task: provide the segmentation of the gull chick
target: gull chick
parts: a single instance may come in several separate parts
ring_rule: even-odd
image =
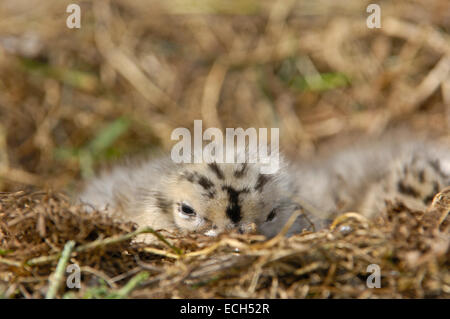
[[[288,165],[281,157],[279,170],[273,174],[263,174],[259,163],[218,163],[213,161],[201,163],[174,163],[169,156],[131,164],[119,165],[108,172],[104,172],[90,182],[79,197],[79,201],[89,207],[105,211],[116,217],[134,222],[141,226],[149,226],[157,230],[161,229],[183,233],[191,232],[214,236],[221,233],[235,230],[240,233],[247,233],[255,230],[268,237],[276,235],[286,223],[293,212],[299,208],[298,204],[292,199],[297,192],[296,185]],[[290,233],[312,227],[309,217],[305,216],[297,219]]]
[[[234,230],[243,234],[254,230],[270,238],[278,234],[294,212],[300,210],[300,215],[291,227],[287,235],[309,230],[318,230],[327,225],[331,219],[343,212],[356,211],[368,217],[376,216],[384,211],[387,203],[399,200],[416,209],[424,209],[439,191],[450,185],[450,149],[448,145],[397,139],[384,139],[341,148],[334,152],[304,161],[288,162],[279,156],[279,168],[274,174],[263,174],[259,163],[219,163],[212,161],[201,163],[174,163],[169,156],[117,166],[109,172],[104,172],[90,182],[78,199],[88,207],[105,211],[116,217],[158,230],[162,229],[182,233],[199,233],[211,236]]]

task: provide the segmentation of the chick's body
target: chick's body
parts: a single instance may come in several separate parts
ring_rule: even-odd
[[[437,192],[450,184],[450,148],[445,145],[432,145],[428,143],[408,142],[397,143],[373,142],[345,148],[327,156],[289,164],[281,158],[280,168],[275,174],[262,174],[260,163],[225,163],[175,164],[169,156],[117,167],[91,181],[79,197],[80,201],[94,208],[107,211],[117,217],[135,222],[139,225],[179,232],[196,232],[214,236],[222,232],[233,230],[246,233],[254,228],[261,234],[272,237],[280,231],[294,211],[301,209],[302,213],[291,228],[289,234],[300,232],[305,229],[316,230],[326,225],[328,220],[341,212],[356,211],[370,217],[382,212],[386,203],[400,198],[415,208],[422,208],[429,203]]]

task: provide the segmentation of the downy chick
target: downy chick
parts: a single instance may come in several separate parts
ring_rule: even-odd
[[[400,198],[414,208],[423,209],[441,189],[450,185],[450,148],[446,145],[435,145],[431,143],[389,138],[376,142],[362,143],[341,149],[337,152],[309,160],[289,163],[280,156],[280,168],[275,174],[262,174],[260,163],[225,163],[175,164],[169,156],[117,167],[110,172],[104,173],[89,183],[79,198],[81,202],[101,210],[105,210],[117,217],[135,222],[139,225],[183,233],[194,232],[214,236],[220,233],[235,230],[242,233],[254,230],[268,237],[274,236],[280,231],[294,211],[298,210],[302,212],[290,230],[288,235],[306,230],[317,230],[327,225],[330,219],[345,211],[357,211],[368,217],[374,216],[384,211],[386,203]]]

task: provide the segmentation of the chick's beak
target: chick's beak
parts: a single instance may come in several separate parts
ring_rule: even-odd
[[[256,230],[257,228],[255,223],[251,222],[252,223],[247,223],[239,225],[238,228],[238,233],[241,234],[252,233],[256,233]]]

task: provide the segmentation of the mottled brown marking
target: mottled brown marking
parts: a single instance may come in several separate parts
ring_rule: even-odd
[[[414,197],[419,197],[419,194],[417,190],[410,186],[405,184],[403,181],[399,181],[397,185],[397,188],[399,192],[405,195],[411,196]]]
[[[262,174],[259,174],[255,187],[255,190],[261,192],[263,189],[264,185],[268,182],[270,178],[266,175]]]
[[[172,201],[171,201],[160,192],[156,192],[154,196],[156,201],[156,206],[161,209],[161,211],[165,213],[169,213],[171,211],[172,203],[173,205]]]
[[[223,172],[221,171],[216,162],[212,162],[214,163],[209,163],[208,166],[215,174],[219,180],[220,179],[223,180],[224,178]]]
[[[433,191],[427,196],[423,199],[423,202],[426,204],[430,204],[435,196],[439,191],[439,185],[437,181],[433,182]]]
[[[214,186],[213,182],[206,177],[204,176],[200,176],[197,181],[200,186],[201,186],[206,190],[208,190],[214,187]]]
[[[248,164],[246,163],[244,163],[240,166],[242,167],[234,172],[234,176],[237,178],[242,178],[246,173],[248,169]]]
[[[228,194],[229,199],[229,203],[226,210],[226,214],[229,219],[235,224],[236,224],[242,220],[241,209],[239,202],[239,195],[242,193],[248,193],[249,189],[245,188],[241,190],[237,190],[230,186],[223,186],[222,189],[225,190]]]
[[[184,171],[181,175],[180,177],[185,179],[192,183],[194,183],[195,178],[195,174],[187,171]]]

